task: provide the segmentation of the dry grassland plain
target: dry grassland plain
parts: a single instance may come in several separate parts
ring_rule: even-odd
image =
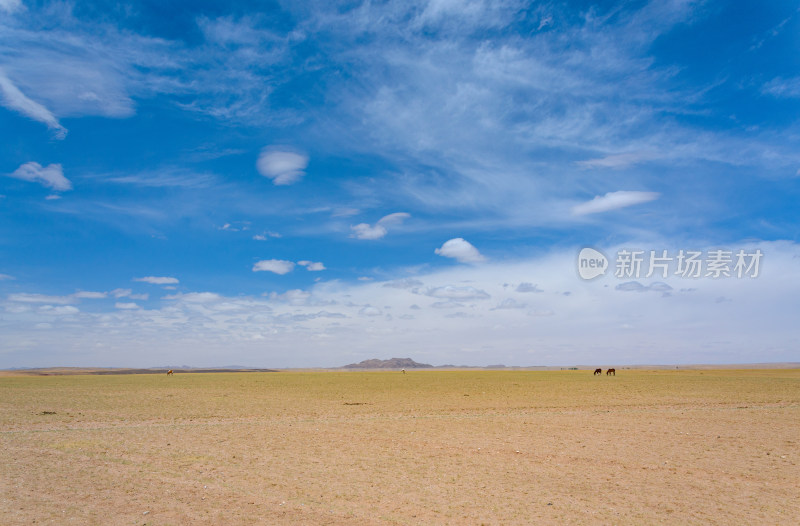
[[[591,371],[413,371],[407,372],[299,372],[150,375],[0,376],[0,515],[2,524],[228,524],[800,524],[800,370],[617,371],[617,377],[593,376]]]

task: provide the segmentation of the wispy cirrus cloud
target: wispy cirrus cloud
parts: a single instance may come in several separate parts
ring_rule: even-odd
[[[800,98],[800,76],[786,79],[788,78],[775,78],[764,84],[761,89],[762,93],[776,97],[789,98]]]
[[[132,281],[143,282],[156,285],[175,285],[179,283],[179,281],[177,278],[164,276],[145,276],[147,277],[136,278]]]
[[[604,196],[597,196],[590,201],[579,204],[572,208],[572,213],[579,216],[610,211],[652,201],[659,198],[660,194],[656,192],[630,191],[618,191],[606,193]]]
[[[9,13],[13,13],[20,10],[24,9],[24,7],[21,0],[0,0],[0,9]]]
[[[41,104],[31,99],[22,92],[8,77],[2,69],[0,69],[0,99],[5,107],[12,110],[20,113],[32,119],[43,123],[54,132],[57,139],[64,139],[67,134],[67,129],[62,126],[52,112]]]
[[[656,152],[627,152],[629,153],[614,154],[608,155],[604,157],[586,160],[575,163],[584,168],[608,168],[615,169],[626,168],[640,163],[646,161],[657,158]]]
[[[369,240],[375,240],[384,237],[388,232],[388,227],[402,224],[407,219],[412,216],[404,211],[387,215],[380,219],[376,224],[372,225],[365,223],[361,223],[350,227],[353,232],[351,236],[358,239]]]

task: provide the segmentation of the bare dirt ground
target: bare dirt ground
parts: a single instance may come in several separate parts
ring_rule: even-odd
[[[665,371],[619,370],[617,377],[596,377],[586,371],[455,371],[220,373],[209,374],[0,377],[0,523],[9,524],[436,524],[800,524],[800,370],[727,370]]]

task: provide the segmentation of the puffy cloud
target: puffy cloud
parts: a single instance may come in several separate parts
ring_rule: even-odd
[[[58,121],[54,115],[45,107],[29,98],[7,77],[4,71],[0,68],[0,93],[3,106],[20,113],[28,117],[45,124],[54,132],[57,138],[62,139],[66,137],[67,131]],[[8,0],[4,0],[4,3],[9,3]]]
[[[379,239],[385,236],[388,232],[387,226],[393,226],[401,224],[404,220],[410,217],[410,214],[402,212],[388,214],[382,218],[374,225],[370,225],[366,223],[362,223],[351,227],[353,231],[353,238],[370,240]]]
[[[115,308],[122,310],[133,310],[141,308],[136,303],[130,302],[116,302],[115,304]]]
[[[138,278],[134,278],[134,281],[148,283],[158,285],[170,285],[179,284],[179,279],[172,277],[164,277],[148,276],[146,277]]]
[[[293,306],[302,306],[306,305],[311,297],[311,293],[300,289],[293,289],[281,294],[274,293],[270,294],[270,299],[283,301]]]
[[[319,262],[313,262],[304,260],[297,263],[297,264],[305,267],[309,271],[318,271],[327,270],[323,263]]]
[[[373,306],[367,305],[359,310],[359,315],[369,317],[374,317],[379,316],[382,314],[381,310]]]
[[[463,263],[476,263],[484,261],[485,257],[471,244],[462,238],[455,238],[447,241],[439,248],[434,250],[436,254],[446,257],[453,258]]]
[[[354,237],[358,239],[362,239],[371,240],[383,238],[387,233],[386,228],[378,224],[372,226],[366,223],[363,223],[350,227],[354,234],[350,237]]]
[[[305,175],[304,171],[308,164],[308,156],[304,154],[293,151],[289,151],[270,148],[265,148],[259,156],[257,163],[257,170],[261,175],[271,179],[275,185],[289,185],[296,182]]]
[[[607,193],[603,196],[597,196],[590,201],[577,205],[572,208],[573,215],[585,215],[609,211],[630,206],[655,200],[659,198],[660,194],[656,192],[630,191],[617,191]]]
[[[522,282],[515,288],[516,292],[525,293],[540,293],[544,291],[538,288],[537,285],[526,282]]]
[[[56,191],[65,191],[72,189],[72,184],[68,179],[64,177],[61,164],[51,164],[45,167],[35,162],[29,162],[22,165],[8,176],[32,182],[37,182]]]
[[[523,309],[527,307],[527,304],[518,302],[512,298],[506,298],[499,303],[493,310],[512,309]]]
[[[283,260],[271,259],[269,260],[262,260],[255,263],[252,270],[255,272],[260,271],[267,271],[282,275],[286,274],[292,271],[295,266],[294,262]]]

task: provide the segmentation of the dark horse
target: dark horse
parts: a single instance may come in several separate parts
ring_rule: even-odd
[[[607,370],[606,374],[609,375],[614,375],[615,377],[615,369],[613,368],[611,368]]]
[[[602,374],[602,369],[598,368],[597,370],[596,368],[593,374],[593,375],[597,375]]]

